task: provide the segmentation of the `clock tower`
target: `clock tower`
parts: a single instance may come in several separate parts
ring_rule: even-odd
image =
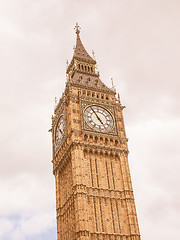
[[[88,54],[83,45],[80,38],[80,27],[76,25],[76,33],[77,37],[73,57],[67,68],[67,81],[64,93],[58,103],[54,110],[54,115],[52,119],[53,163],[53,172],[55,176],[56,186],[57,233],[58,240],[140,240],[140,236],[133,192],[128,162],[128,148],[122,111],[124,107],[121,105],[120,98],[116,99],[116,93],[114,89],[110,89],[102,82],[96,69],[96,61]]]

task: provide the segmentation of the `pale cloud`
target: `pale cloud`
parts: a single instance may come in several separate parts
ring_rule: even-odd
[[[6,34],[10,36],[11,37],[15,37],[21,39],[25,38],[24,37],[24,35],[21,29],[14,26],[14,25],[7,21],[7,19],[2,19],[4,20],[0,22],[0,30],[1,34]]]
[[[8,174],[8,177],[1,177],[0,186],[0,209],[1,215],[7,216],[12,215],[21,214],[21,216],[28,216],[38,212],[43,212],[45,208],[48,212],[55,206],[54,197],[55,193],[53,188],[54,184],[53,180],[48,179],[48,174],[45,178],[41,172],[40,178],[36,174],[30,173],[32,174],[23,173],[15,175],[14,172],[11,178]],[[6,184],[3,183],[6,182]],[[21,171],[22,173],[22,168]]]
[[[22,174],[9,178],[1,178],[0,191],[0,211],[2,218],[0,218],[0,239],[25,240],[29,237],[37,236],[43,233],[45,234],[56,226],[55,217],[55,201],[54,203],[55,193],[53,187],[55,182],[51,181],[49,184],[49,179],[41,175],[41,179],[35,175],[31,174]]]
[[[45,212],[38,214],[37,214],[32,217],[28,219],[23,219],[21,222],[21,230],[26,236],[31,235],[39,234],[46,231],[51,228],[54,227],[54,215],[52,211],[49,213],[50,212]]]
[[[1,238],[5,235],[12,231],[13,227],[13,226],[12,222],[8,219],[4,218],[0,218],[0,227],[1,225],[0,230],[0,238]]]
[[[0,239],[24,240],[29,239],[34,239],[39,237],[40,239],[42,233],[46,234],[52,230],[55,226],[54,216],[52,211],[50,212],[43,212],[41,213],[39,212],[31,216],[27,217],[19,218],[13,217],[12,216],[10,220],[7,218],[0,219],[1,228],[0,233]]]
[[[180,143],[180,136],[179,119],[164,118],[164,119],[152,119],[133,124],[126,129],[128,133],[131,137],[129,141],[130,155],[129,155],[132,180],[137,180],[136,185],[134,185],[136,200],[136,204],[139,210],[139,218],[142,235],[146,235],[146,230],[151,229],[148,236],[150,239],[154,237],[154,230],[159,238],[164,238],[164,233],[168,238],[172,234],[177,240],[180,235],[178,228],[178,216],[177,214],[180,210],[179,204],[180,194],[177,190],[179,187],[179,173],[178,175],[180,152],[175,143]],[[162,226],[164,226],[164,231],[162,234]],[[176,225],[171,225],[173,221]],[[141,182],[143,178],[143,185]]]

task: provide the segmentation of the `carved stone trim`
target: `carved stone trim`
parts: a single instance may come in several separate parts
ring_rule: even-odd
[[[117,123],[115,110],[113,105],[110,105],[102,103],[100,104],[99,102],[98,104],[87,101],[85,101],[81,100],[81,118],[82,126],[83,130],[93,132],[98,132],[100,134],[114,135],[118,135],[117,127]],[[90,127],[88,125],[85,121],[84,118],[84,113],[85,109],[89,106],[93,106],[91,105],[96,105],[102,108],[103,108],[109,112],[113,118],[114,122],[114,125],[110,131],[106,132],[99,132],[94,130]]]
[[[61,208],[57,208],[57,211],[61,211],[59,212],[66,211],[62,209],[66,209],[74,202],[74,198],[78,195],[86,195],[87,197],[91,197],[104,198],[118,200],[134,200],[133,191],[131,190],[123,190],[107,189],[91,187],[81,184],[78,184],[73,187],[73,192],[66,201]]]
[[[115,92],[111,90],[107,90],[99,88],[96,86],[95,87],[82,85],[80,83],[78,84],[71,81],[69,84],[72,86],[76,86],[74,87],[90,90],[95,91],[99,91],[105,93],[111,94],[115,95],[116,93]]]
[[[61,171],[62,169],[62,164],[64,167],[65,162],[69,159],[67,158],[71,158],[71,151],[74,147],[77,148],[78,146],[83,150],[84,154],[88,153],[93,154],[99,154],[115,157],[120,157],[122,153],[123,154],[126,156],[127,156],[129,152],[127,148],[121,148],[117,147],[107,146],[102,145],[102,146],[78,141],[75,141],[70,144],[71,145],[67,145],[68,147],[64,152],[64,153],[61,157],[60,152],[55,156],[54,157],[52,163],[53,161],[53,172],[55,175],[56,170]],[[76,131],[78,132],[79,135],[80,133],[80,131]]]

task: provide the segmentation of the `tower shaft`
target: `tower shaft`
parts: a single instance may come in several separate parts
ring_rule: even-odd
[[[115,91],[105,86],[95,71],[95,67],[96,61],[90,57],[83,46],[79,36],[79,28],[76,28],[77,42],[72,61],[67,68],[68,80],[65,91],[57,106],[56,106],[52,123],[53,147],[53,171],[56,181],[57,232],[58,240],[95,240],[99,239],[106,240],[140,240],[140,236],[133,192],[128,162],[128,149],[123,116],[123,107],[120,102],[115,96]]]

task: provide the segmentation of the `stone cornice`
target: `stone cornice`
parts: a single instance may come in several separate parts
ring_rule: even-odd
[[[66,201],[63,205],[62,207],[57,207],[56,209],[58,213],[58,215],[63,215],[74,202],[74,200],[77,196],[82,195],[86,195],[86,197],[91,197],[107,199],[116,200],[124,200],[128,201],[130,200],[134,201],[134,197],[133,192],[132,190],[123,190],[109,189],[97,188],[93,187],[89,187],[85,185],[81,184],[76,184],[78,185],[73,186],[73,192]]]
[[[111,94],[115,95],[117,93],[113,91],[109,89],[110,90],[106,89],[108,90],[104,89],[102,89],[95,86],[94,87],[90,86],[81,85],[79,82],[79,84],[75,83],[72,81],[71,81],[68,83],[72,86],[76,86],[75,87],[89,90],[93,91],[97,91],[109,94]]]
[[[53,162],[53,173],[55,174],[56,170],[61,171],[66,164],[67,161],[70,160],[71,152],[72,149],[75,148],[80,147],[84,152],[85,153],[98,154],[110,156],[121,156],[119,155],[123,153],[123,154],[128,155],[129,152],[127,148],[122,148],[109,146],[90,144],[92,143],[86,143],[78,141],[74,141],[70,145],[66,145],[68,146],[67,150],[65,150],[63,155],[62,157],[58,156],[58,154],[55,156],[52,162]]]
[[[85,74],[89,76],[94,76],[99,77],[99,73],[91,72],[86,72],[82,70],[76,69],[72,71],[74,72],[72,73],[77,72],[83,74]],[[72,81],[73,83],[73,80]]]

